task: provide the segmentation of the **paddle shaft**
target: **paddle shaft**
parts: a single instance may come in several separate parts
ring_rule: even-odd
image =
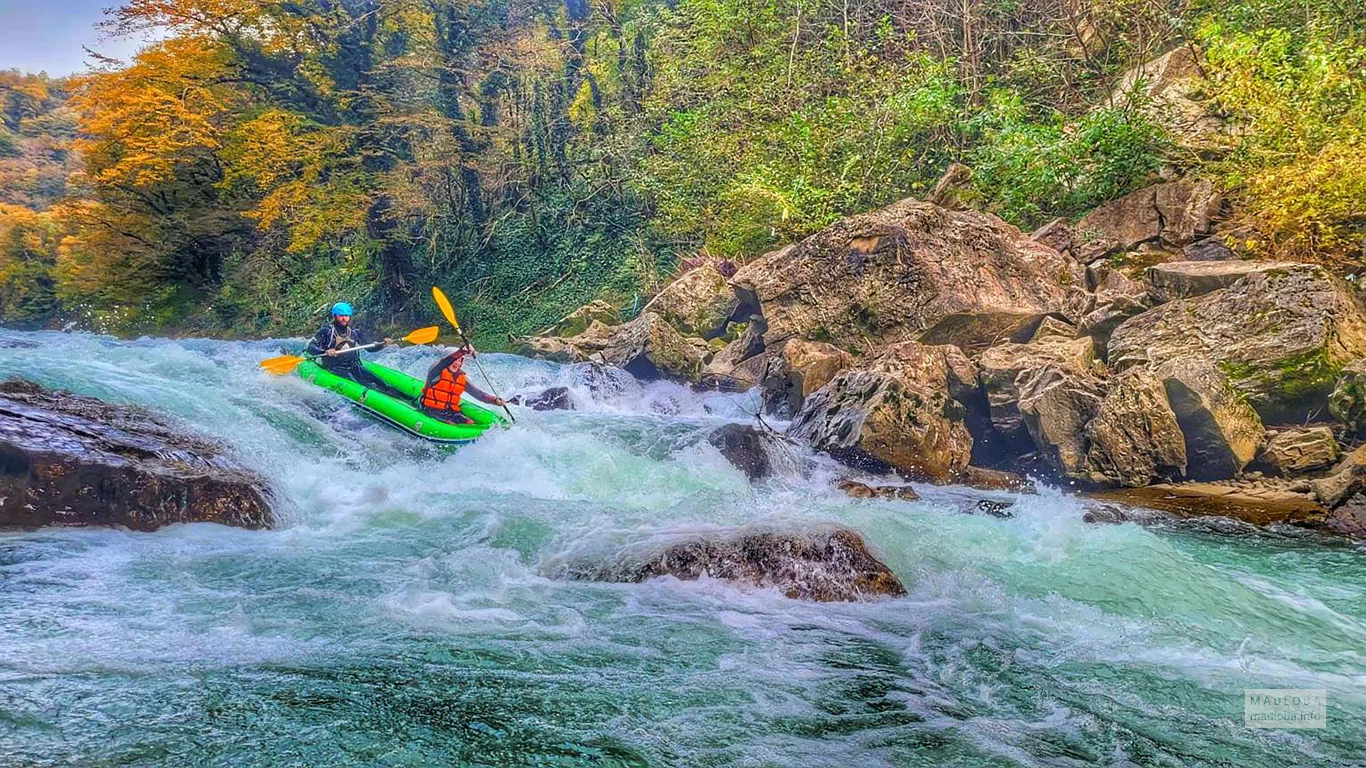
[[[488,376],[482,367],[477,354],[472,355],[481,375],[488,384],[495,397],[502,400],[493,382]],[[457,324],[455,325],[465,345],[473,351],[473,346],[462,327]],[[505,402],[502,406],[511,421],[515,423],[515,418]]]

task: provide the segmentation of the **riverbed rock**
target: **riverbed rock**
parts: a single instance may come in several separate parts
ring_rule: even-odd
[[[752,481],[765,479],[773,474],[771,453],[778,438],[767,432],[750,425],[738,424],[726,424],[710,432],[706,440]]]
[[[1366,357],[1352,362],[1343,369],[1330,394],[1328,403],[1330,414],[1352,431],[1359,431],[1366,427]]]
[[[909,486],[901,485],[871,485],[850,479],[843,479],[837,483],[837,488],[853,498],[867,499],[872,498],[886,498],[905,501],[915,501],[921,497]]]
[[[702,370],[700,384],[703,388],[738,392],[745,391],[759,384],[766,372],[771,356],[763,343],[763,336],[766,326],[761,317],[751,317],[740,333],[715,354]]]
[[[526,399],[525,406],[537,411],[564,410],[576,410],[572,395],[567,387],[558,386],[549,388],[536,395]]]
[[[1178,357],[1194,355],[1208,359],[1227,373],[1235,387],[1269,423],[1299,423],[1317,412],[1322,412],[1344,366],[1366,355],[1366,310],[1352,287],[1317,266],[1301,265],[1251,274],[1227,287],[1195,298],[1174,300],[1127,320],[1113,331],[1108,347],[1108,362],[1116,371],[1147,364],[1157,365]]]
[[[741,268],[731,281],[740,294],[760,306],[769,324],[769,340],[800,338],[829,342],[841,348],[871,353],[897,341],[918,340],[928,344],[952,343],[969,349],[984,346],[1004,337],[1025,340],[1044,315],[1063,312],[1072,289],[1082,285],[1081,268],[1074,260],[1027,237],[1017,229],[986,213],[949,211],[931,204],[907,199],[877,211],[841,220],[795,245],[770,253]]]
[[[1184,437],[1186,458],[1186,475],[1193,480],[1217,480],[1230,478],[1240,473],[1256,456],[1263,440],[1264,428],[1256,412],[1234,390],[1223,372],[1203,358],[1188,356],[1171,360],[1154,369],[1154,376],[1163,383],[1169,405]]]
[[[738,305],[738,299],[726,279],[712,263],[708,262],[686,272],[667,285],[646,304],[642,311],[657,314],[685,336],[698,336],[709,339],[720,335]]]
[[[1084,472],[1088,446],[1084,427],[1097,415],[1104,395],[1104,382],[1091,372],[1061,365],[1051,364],[1022,375],[1018,385],[1019,395],[1018,406],[1022,420],[1047,469],[1059,476],[1073,479]]]
[[[975,387],[976,369],[957,347],[949,345],[931,346],[908,342],[892,348],[885,355],[863,367],[841,371],[828,384],[810,395],[794,420],[788,434],[807,440],[815,447],[852,466],[875,471],[893,470],[910,479],[949,483],[971,460],[972,438],[964,422],[966,410],[954,394]]]
[[[1176,481],[1185,475],[1187,463],[1185,439],[1171,406],[1163,382],[1147,369],[1132,369],[1113,379],[1095,417],[1085,428],[1087,443],[1086,473],[1088,481],[1094,485],[1136,487],[1147,485],[1159,479]]]
[[[1184,261],[1168,262],[1148,267],[1144,275],[1149,294],[1155,304],[1203,295],[1219,289],[1228,287],[1248,275],[1286,269],[1298,266],[1295,262],[1274,261],[1226,260],[1222,261]]]
[[[1093,498],[1175,513],[1183,517],[1206,516],[1222,516],[1261,526],[1286,523],[1318,527],[1326,517],[1324,508],[1303,494],[1264,486],[1241,487],[1225,483],[1207,482],[1187,482],[1174,484],[1156,484],[1145,487],[1103,491],[1092,494]]]
[[[1331,428],[1323,425],[1305,428],[1283,428],[1270,432],[1264,448],[1251,468],[1275,476],[1285,476],[1303,473],[1331,465],[1339,459],[1338,445]]]
[[[0,384],[0,527],[77,526],[121,526],[145,532],[175,523],[212,522],[247,528],[263,528],[273,525],[272,496],[264,480],[223,453],[217,444],[186,432],[142,409],[108,404],[68,392],[50,391],[29,382],[11,381]]]
[[[1014,472],[969,465],[958,472],[953,479],[952,483],[980,490],[997,491],[1007,491],[1031,494],[1037,492],[1033,483],[1023,476]]]
[[[1347,454],[1327,475],[1310,481],[1312,492],[1325,507],[1331,510],[1341,506],[1358,494],[1366,492],[1366,444]]]
[[[1153,185],[1104,204],[1082,218],[1075,227],[1078,258],[1086,264],[1111,254],[1135,249],[1146,243],[1178,248],[1212,231],[1212,222],[1222,203],[1222,197],[1210,182],[1198,180],[1181,180]]]
[[[855,364],[852,355],[828,343],[792,339],[783,344],[780,351],[770,356],[766,369],[760,381],[762,402],[765,412],[780,418],[790,418],[797,413],[808,396],[828,383],[837,373]]]
[[[686,581],[708,578],[779,591],[789,598],[822,602],[867,600],[879,597],[905,595],[905,588],[890,569],[870,552],[859,533],[840,527],[832,531],[801,533],[771,532],[738,532],[686,539],[661,549],[638,547],[619,556],[616,562],[605,564],[590,562],[570,563],[563,572],[570,579],[635,583],[666,575]]]

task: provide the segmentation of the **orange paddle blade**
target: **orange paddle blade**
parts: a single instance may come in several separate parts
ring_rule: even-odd
[[[260,366],[273,375],[284,375],[290,373],[301,363],[305,361],[305,358],[294,356],[281,356],[261,361]]]
[[[404,342],[417,345],[429,344],[437,339],[439,332],[438,326],[432,326],[415,330],[403,338]]]
[[[460,328],[455,314],[452,305],[442,291],[433,285],[432,290],[433,296],[439,308],[445,317],[457,331]]]

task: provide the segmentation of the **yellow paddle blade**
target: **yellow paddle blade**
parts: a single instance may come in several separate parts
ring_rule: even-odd
[[[417,345],[429,344],[437,339],[440,329],[436,326],[432,326],[415,330],[403,338],[403,341]]]
[[[446,318],[456,330],[459,330],[459,325],[451,303],[440,289],[433,285],[432,290],[433,296],[438,306]]]
[[[276,375],[284,375],[291,372],[301,363],[306,359],[295,356],[282,356],[265,360],[260,363],[261,367],[270,373]]]

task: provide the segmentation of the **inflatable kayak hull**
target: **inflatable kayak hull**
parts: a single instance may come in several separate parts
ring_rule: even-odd
[[[413,399],[403,400],[370,389],[359,383],[332,373],[313,361],[305,361],[298,366],[298,375],[314,384],[344,397],[366,412],[413,435],[434,442],[449,444],[463,444],[472,442],[480,437],[492,426],[502,424],[504,420],[492,411],[467,398],[462,400],[462,412],[475,423],[469,424],[449,424],[425,414],[415,406],[423,385],[422,380],[397,370],[367,361],[361,363],[364,367],[389,386]]]

